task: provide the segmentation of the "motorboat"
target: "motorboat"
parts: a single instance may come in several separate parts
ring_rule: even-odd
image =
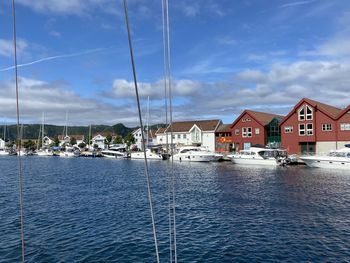
[[[101,151],[103,157],[112,158],[124,158],[126,157],[126,153],[125,148],[109,148],[111,149],[106,149]]]
[[[341,169],[350,170],[350,144],[347,144],[346,147],[336,150],[330,152],[326,155],[303,156],[299,157],[307,166],[312,167],[322,168],[335,169]]]
[[[4,149],[0,149],[0,156],[10,155],[9,154],[9,152]]]
[[[146,149],[146,158],[152,160],[163,160],[163,156],[160,154],[152,152],[151,149]],[[130,152],[129,158],[130,157],[132,159],[144,159],[144,152],[142,151],[138,151],[134,152]]]
[[[66,147],[66,149],[65,150],[60,152],[59,155],[61,157],[74,157],[79,156],[79,154],[78,150],[76,150],[72,147]]]
[[[263,165],[276,166],[286,163],[283,161],[287,158],[287,154],[286,151],[278,149],[261,148],[257,147],[250,147],[252,148],[246,150],[242,150],[234,154],[227,156],[230,158],[232,162],[236,164],[253,165]]]
[[[53,156],[53,152],[51,150],[47,149],[40,149],[42,150],[37,150],[35,154],[35,155],[43,157],[49,156]]]
[[[223,155],[212,152],[211,152],[200,147],[194,146],[187,146],[183,147],[179,147],[178,153],[174,154],[173,158],[175,161],[196,162],[204,162],[217,161],[223,157]]]

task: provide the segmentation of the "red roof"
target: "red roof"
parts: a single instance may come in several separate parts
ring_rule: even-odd
[[[283,120],[281,121],[280,125],[286,121],[291,115],[295,113],[300,106],[304,103],[306,103],[310,105],[315,108],[316,108],[322,112],[326,115],[333,119],[335,119],[341,114],[342,110],[336,107],[326,104],[316,101],[306,98],[304,98],[300,100]]]
[[[350,105],[348,106],[339,113],[336,119],[339,119],[348,112],[350,111]]]
[[[256,121],[263,126],[267,125],[268,124],[275,118],[277,118],[281,119],[285,116],[269,113],[261,112],[249,110],[244,110],[239,116],[230,126],[231,129],[235,126],[238,121],[247,113],[249,115]]]

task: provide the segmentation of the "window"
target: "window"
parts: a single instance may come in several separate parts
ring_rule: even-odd
[[[260,129],[259,128],[255,128],[255,133],[256,135],[260,134]]]
[[[312,120],[313,118],[313,112],[312,108],[307,105],[306,106],[306,120]]]
[[[298,115],[298,120],[301,121],[305,120],[305,110],[303,106],[300,110],[299,108]]]
[[[175,139],[175,135],[172,135],[172,139]]]
[[[181,139],[181,135],[179,133],[177,136],[177,139]]]
[[[244,129],[246,129],[246,137],[252,137],[252,129],[253,128],[249,127]]]
[[[305,124],[299,124],[299,134],[300,136],[304,136],[305,134]]]
[[[159,139],[161,143],[163,140],[162,138]]]
[[[311,123],[307,123],[306,126],[306,134],[309,135],[313,135],[313,124]]]
[[[239,135],[239,129],[235,129],[235,135]]]
[[[322,124],[322,131],[332,131],[332,124]]]
[[[243,127],[242,130],[242,137],[247,137],[247,128]]]
[[[286,134],[287,133],[292,133],[293,131],[293,126],[285,126],[284,130]]]
[[[252,120],[249,118],[246,118],[242,119],[242,122],[250,122]]]
[[[350,123],[341,123],[340,126],[340,130],[343,131],[350,131]]]
[[[186,134],[183,134],[183,139],[186,139]]]

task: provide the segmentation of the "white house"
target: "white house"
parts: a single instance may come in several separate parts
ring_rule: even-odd
[[[0,139],[0,149],[4,149],[5,147],[5,141],[2,139]]]
[[[166,146],[166,139],[168,139],[169,146],[171,143],[176,147],[192,145],[196,145],[206,147],[208,150],[215,151],[215,132],[221,123],[221,120],[202,120],[198,121],[192,121],[174,122],[165,129],[159,129],[156,133],[157,139],[157,143]],[[171,139],[171,133],[172,132],[173,136]]]
[[[60,142],[59,146],[62,146],[64,144],[70,144],[71,139],[74,138],[76,141],[76,145],[78,145],[83,142],[84,142],[84,135],[70,135],[65,136],[59,135],[58,138]],[[46,137],[52,142],[53,141],[49,138],[46,135],[44,138],[44,143],[46,146],[45,139],[45,137]]]
[[[91,141],[92,141],[92,146],[96,145],[95,144],[101,149],[105,149],[106,147],[105,141],[106,137],[100,134],[98,134],[94,136]]]
[[[152,146],[157,144],[157,140],[156,131],[154,130],[149,130],[148,132],[148,136],[146,135],[147,133],[145,132],[144,134],[146,142],[147,140],[146,146]],[[142,149],[142,139],[141,128],[137,128],[139,129],[133,131],[132,134],[135,140],[135,145],[136,145],[138,149]]]

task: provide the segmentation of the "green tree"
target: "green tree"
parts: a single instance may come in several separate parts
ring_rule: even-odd
[[[77,142],[77,141],[75,137],[71,137],[70,142],[70,143],[72,146],[78,143]]]
[[[120,136],[116,136],[114,140],[113,139],[113,144],[119,144],[123,143],[123,138]]]
[[[125,136],[124,141],[126,142],[127,146],[129,146],[134,143],[135,143],[135,139],[132,133],[129,133]]]
[[[111,134],[107,134],[104,143],[105,141],[105,144],[109,147],[110,144],[112,140],[112,138]]]
[[[97,144],[95,144],[94,143],[93,148],[97,150],[99,148]]]
[[[54,139],[53,146],[54,146],[58,147],[60,142],[58,138],[59,137],[55,137]]]
[[[82,142],[78,144],[78,146],[81,150],[82,149],[86,147],[86,144],[83,142]]]
[[[35,142],[31,141],[33,140],[29,140],[24,142],[23,143],[23,147],[26,149],[34,149],[35,147]]]

